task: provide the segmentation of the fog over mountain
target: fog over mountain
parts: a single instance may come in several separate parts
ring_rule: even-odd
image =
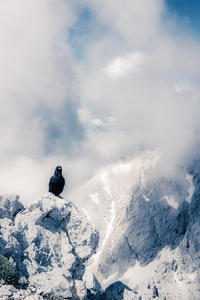
[[[169,174],[176,172],[176,166],[188,164],[198,152],[199,134],[199,102],[200,98],[199,85],[200,74],[199,41],[192,33],[187,22],[183,19],[178,21],[169,9],[165,1],[157,0],[146,1],[142,0],[131,1],[126,0],[117,4],[111,0],[105,2],[85,0],[81,1],[29,0],[9,1],[0,3],[0,33],[1,37],[0,60],[1,97],[0,128],[2,142],[0,150],[1,160],[1,193],[19,193],[24,204],[31,203],[32,199],[46,192],[49,178],[56,165],[62,165],[68,183],[64,195],[66,196],[108,164],[131,160],[139,151],[159,149],[163,154],[158,172]]]

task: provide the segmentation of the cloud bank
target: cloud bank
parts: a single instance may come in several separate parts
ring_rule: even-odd
[[[109,163],[131,159],[139,150],[159,148],[164,152],[163,169],[170,172],[177,165],[192,158],[196,154],[197,140],[199,130],[200,92],[200,59],[199,55],[200,45],[188,28],[182,27],[170,13],[164,1],[126,0],[117,2],[110,0],[105,2],[88,0],[79,1],[31,0],[21,0],[16,4],[14,0],[0,3],[0,33],[1,37],[0,60],[0,94],[1,100],[0,123],[1,142],[0,153],[2,162],[0,168],[1,193],[20,193],[25,203],[29,202],[46,191],[49,178],[57,164],[63,165],[64,173],[68,183],[65,194],[95,173],[98,169]]]

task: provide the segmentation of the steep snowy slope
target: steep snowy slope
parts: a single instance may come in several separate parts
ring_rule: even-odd
[[[113,282],[120,280],[132,288],[136,288],[137,285],[142,285],[146,278],[151,278],[157,268],[161,268],[159,265],[164,263],[166,257],[170,256],[173,262],[173,252],[184,238],[188,228],[191,202],[194,189],[193,178],[192,174],[187,174],[184,170],[180,170],[179,176],[169,178],[156,176],[156,170],[162,154],[157,150],[153,151],[147,151],[136,157],[132,161],[109,166],[93,178],[77,191],[70,198],[87,216],[94,227],[97,228],[100,234],[100,241],[98,251],[89,261],[87,270],[94,273],[100,281],[104,288]]]

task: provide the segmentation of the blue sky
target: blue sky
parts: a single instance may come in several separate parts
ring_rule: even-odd
[[[100,35],[106,32],[107,28],[101,24],[98,24],[97,20],[95,20],[95,16],[92,12],[88,7],[80,7],[78,11],[78,16],[77,20],[69,32],[69,42],[72,48],[77,59],[81,61],[85,59],[85,46],[94,40],[99,39]],[[200,34],[200,20],[199,16],[200,10],[200,0],[165,0],[170,14],[175,18],[177,23],[180,30],[188,30],[194,35],[199,38]]]
[[[167,0],[167,3],[169,7],[171,12],[175,14],[180,18],[186,21],[186,19],[188,20],[188,24],[189,26],[195,33],[200,34],[200,20],[199,16],[200,10],[200,1],[198,0]]]

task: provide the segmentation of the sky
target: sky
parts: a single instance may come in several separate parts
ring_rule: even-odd
[[[18,193],[26,204],[48,191],[48,181],[57,165],[62,165],[66,183],[64,197],[95,174],[106,165],[131,160],[138,152],[158,148],[163,151],[162,172],[171,173],[180,165],[186,164],[197,155],[198,149],[200,124],[199,120],[200,102],[200,28],[197,14],[199,7],[198,1],[160,0],[122,0],[117,1],[67,0],[18,0],[9,0],[0,2],[0,34],[1,38],[0,57],[0,97],[1,101],[0,122],[1,144],[0,150],[1,160],[0,170],[1,194]]]
[[[200,23],[199,16],[200,6],[200,2],[197,0],[187,1],[189,0],[167,0],[167,5],[170,10],[171,13],[176,15],[177,18],[181,20],[180,21],[186,22],[190,29],[198,36],[200,31]]]

